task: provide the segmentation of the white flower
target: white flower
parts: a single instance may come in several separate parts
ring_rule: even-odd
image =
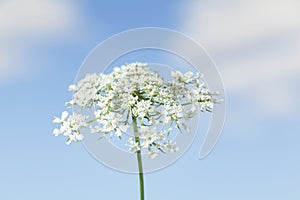
[[[76,85],[70,85],[68,89],[70,91],[76,91],[77,89]]]
[[[156,72],[151,70],[146,63],[140,63],[136,62],[119,67],[115,67],[110,74],[88,74],[81,80],[77,83],[69,86],[69,91],[73,91],[73,97],[71,101],[66,102],[67,108],[75,105],[83,109],[94,109],[93,115],[93,119],[87,120],[87,116],[75,113],[69,115],[65,110],[59,119],[57,116],[53,121],[61,126],[53,130],[53,136],[63,135],[67,137],[67,144],[82,140],[84,136],[79,132],[84,128],[89,128],[92,133],[97,133],[103,136],[108,134],[112,137],[117,137],[122,139],[123,133],[127,132],[132,123],[133,118],[138,119],[138,131],[134,137],[129,137],[128,142],[129,150],[134,152],[141,151],[146,151],[152,159],[157,157],[160,152],[175,152],[179,150],[173,139],[172,131],[176,128],[181,129],[181,125],[186,129],[184,121],[195,116],[198,110],[203,111],[212,111],[214,104],[220,101],[213,98],[214,93],[209,91],[201,80],[201,73],[196,73],[195,75],[191,72],[182,73],[178,71],[171,72],[172,81],[166,81]],[[158,131],[154,128],[161,124],[164,128]]]
[[[57,135],[61,134],[61,131],[58,129],[56,127],[53,131],[53,135],[55,136],[59,136]]]
[[[166,152],[172,152],[170,153],[176,152],[180,149],[176,146],[176,142],[172,143],[172,142],[168,140],[168,142],[167,140],[164,144],[164,148]]]
[[[66,143],[68,145],[73,141],[79,141],[83,139],[84,138],[82,134],[78,133],[73,133],[75,134],[69,135],[69,137]]]
[[[55,120],[54,118],[53,123],[63,123],[66,119],[68,116],[69,115],[67,111],[64,111],[63,113],[62,111],[61,118],[55,117]]]
[[[137,152],[135,151],[140,151],[141,148],[140,147],[139,143],[134,140],[133,138],[129,138],[129,147],[130,151]]]
[[[57,136],[61,134],[68,137],[67,144],[71,143],[73,141],[79,141],[83,139],[83,135],[81,134],[80,133],[80,129],[83,128],[87,127],[87,123],[86,121],[87,117],[79,114],[74,113],[71,115],[70,115],[65,111],[64,113],[63,111],[61,118],[55,118],[53,122],[56,123],[60,123],[61,125],[60,129],[54,129],[53,134],[55,136]]]
[[[144,118],[146,114],[147,114],[149,110],[151,105],[151,101],[148,100],[144,101],[146,100],[142,100],[138,102],[137,102],[136,106],[132,109],[132,111],[134,115],[134,116],[142,118]]]
[[[159,156],[159,152],[155,151],[149,151],[148,153],[151,159],[154,159]]]
[[[140,128],[140,132],[139,137],[141,141],[141,147],[146,149],[151,145],[158,139],[159,139],[157,134],[156,131],[157,133],[155,126],[154,128],[150,128],[146,126],[143,126]]]
[[[69,108],[73,105],[74,105],[74,101],[72,100],[71,100],[67,102],[66,101],[65,106]]]

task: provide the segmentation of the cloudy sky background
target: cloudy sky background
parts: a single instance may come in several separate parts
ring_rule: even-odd
[[[176,1],[172,4],[158,1],[147,2],[133,1],[125,3],[114,1],[91,1],[84,3],[80,1],[36,0],[5,0],[0,2],[0,60],[1,122],[0,131],[2,138],[0,142],[0,195],[1,199],[138,199],[138,180],[136,176],[116,172],[101,165],[89,156],[81,145],[64,146],[64,138],[54,138],[51,134],[53,128],[52,119],[64,109],[64,102],[70,98],[70,94],[66,92],[68,85],[72,83],[83,60],[96,45],[111,35],[133,28],[149,26],[163,27],[178,30],[190,36],[205,47],[216,64],[223,78],[226,94],[227,117],[222,136],[214,151],[204,160],[198,161],[197,156],[202,140],[198,137],[186,155],[169,168],[146,176],[147,195],[149,199],[247,199],[251,200],[280,199],[299,199],[300,171],[299,101],[300,71],[300,2],[296,0],[227,1]]]

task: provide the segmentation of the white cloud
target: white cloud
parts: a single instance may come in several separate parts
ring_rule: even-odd
[[[24,1],[20,0],[11,0],[9,1],[5,1],[0,4],[0,37],[6,37],[19,36],[25,34],[54,34],[59,33],[64,30],[69,28],[73,25],[72,20],[77,17],[73,7],[63,1],[51,0],[28,0]]]
[[[33,55],[30,55],[30,47],[25,46],[29,43],[37,41],[41,39],[56,39],[61,38],[71,33],[79,20],[79,14],[75,6],[69,2],[65,1],[53,0],[8,0],[0,2],[0,80],[0,84],[3,84],[15,79],[27,72],[31,70],[30,65],[30,61]]]
[[[194,38],[205,46],[216,62],[222,74],[227,92],[232,95],[238,95],[253,99],[254,106],[261,111],[270,114],[281,112],[291,113],[298,104],[297,99],[299,96],[295,90],[297,83],[299,87],[300,63],[300,1],[296,0],[232,0],[226,1],[209,0],[205,1],[193,2],[185,7],[185,15],[182,22],[183,31]]]

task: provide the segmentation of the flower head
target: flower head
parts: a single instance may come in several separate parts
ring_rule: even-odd
[[[87,109],[95,109],[94,118],[87,121],[87,116],[74,113],[70,116],[65,110],[59,118],[55,118],[53,122],[60,124],[60,128],[54,129],[53,133],[56,137],[61,134],[68,137],[67,143],[82,140],[84,136],[79,132],[83,128],[90,128],[92,133],[99,133],[113,137],[122,138],[122,135],[128,131],[129,126],[133,124],[133,119],[137,121],[138,132],[133,136],[128,139],[129,150],[134,152],[141,151],[146,151],[153,158],[158,156],[160,152],[174,152],[178,151],[176,143],[172,141],[172,129],[177,128],[186,127],[184,120],[194,117],[198,110],[203,111],[211,111],[214,105],[217,101],[214,97],[214,93],[210,92],[201,81],[201,74],[198,73],[194,75],[192,72],[183,73],[176,71],[171,73],[172,81],[165,81],[157,72],[153,71],[144,63],[131,63],[116,68],[109,74],[87,74],[85,78],[81,80],[76,84],[69,87],[69,90],[73,92],[73,99],[65,104],[69,106],[75,105]],[[159,125],[164,127],[160,130],[155,129]]]

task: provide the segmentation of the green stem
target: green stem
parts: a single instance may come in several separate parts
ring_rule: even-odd
[[[139,172],[140,191],[140,200],[144,200],[144,185],[143,168],[142,161],[141,150],[138,150],[137,153],[138,166]],[[137,134],[138,132],[137,119],[134,117],[132,117],[133,126],[135,138],[135,140],[139,145],[140,143],[139,138]]]

